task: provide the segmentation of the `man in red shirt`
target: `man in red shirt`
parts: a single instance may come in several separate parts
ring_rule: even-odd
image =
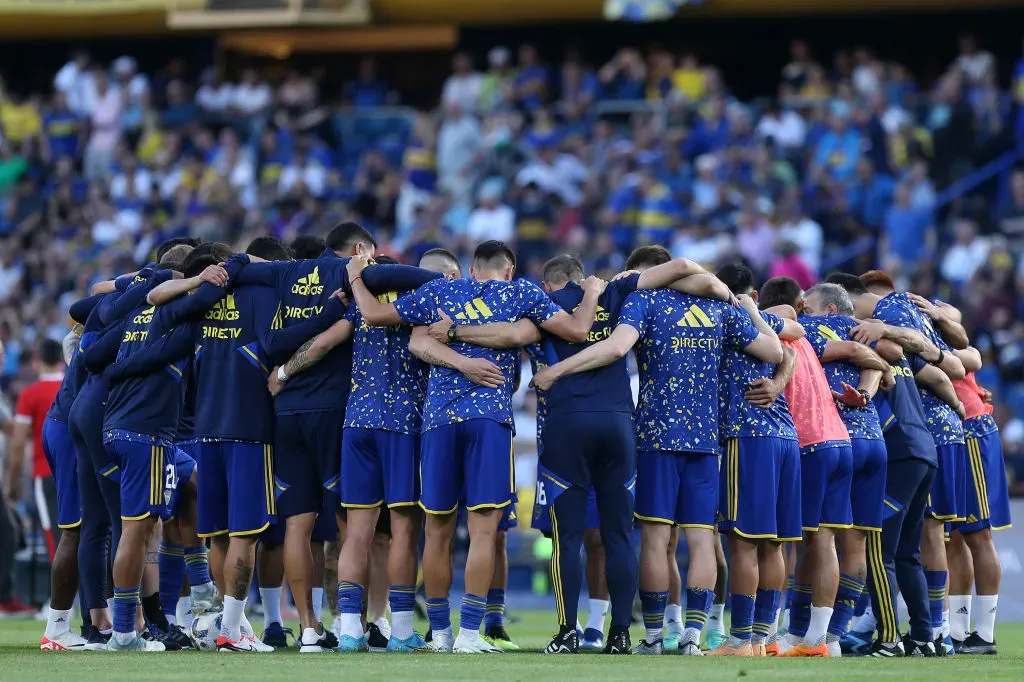
[[[39,344],[35,361],[35,368],[39,375],[37,380],[23,389],[17,400],[5,480],[5,497],[12,504],[21,498],[22,469],[28,439],[32,440],[32,474],[35,503],[52,563],[60,539],[59,535],[62,527],[77,528],[81,519],[68,519],[69,523],[61,525],[58,518],[57,487],[43,450],[43,438],[42,433],[44,422],[63,380],[63,351],[59,343],[46,339]],[[0,613],[6,608],[4,604],[0,604]]]

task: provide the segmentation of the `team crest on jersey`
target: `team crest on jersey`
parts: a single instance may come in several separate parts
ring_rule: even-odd
[[[319,268],[317,265],[308,276],[299,278],[290,291],[294,294],[309,296],[313,296],[322,294],[324,288],[320,283],[319,272]]]

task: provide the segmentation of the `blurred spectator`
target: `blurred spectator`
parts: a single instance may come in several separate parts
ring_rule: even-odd
[[[777,248],[777,255],[772,261],[768,271],[768,277],[774,277],[783,276],[792,278],[798,282],[802,289],[808,289],[818,281],[818,277],[808,266],[801,257],[797,246],[789,241],[781,240]]]
[[[196,94],[196,103],[205,114],[215,117],[220,117],[227,113],[234,103],[234,95],[232,85],[222,81],[216,69],[210,68],[205,70],[201,78],[202,84]]]
[[[849,125],[849,112],[847,104],[835,103],[829,118],[829,129],[822,137],[814,152],[812,174],[826,174],[836,180],[846,180],[851,176],[862,149],[863,137],[859,131]]]
[[[488,239],[494,239],[502,241],[512,241],[515,236],[516,222],[516,212],[510,207],[500,202],[504,191],[503,184],[500,180],[492,179],[482,184],[478,194],[478,206],[470,213],[465,235],[469,244],[475,244]]]
[[[54,88],[65,95],[70,110],[78,115],[87,116],[91,113],[93,103],[92,67],[89,54],[85,51],[79,51],[57,73],[54,80]]]
[[[647,69],[640,54],[634,49],[622,49],[606,64],[601,68],[598,74],[606,99],[631,100],[644,99],[646,92]]]
[[[247,117],[258,117],[267,114],[273,103],[273,96],[269,85],[265,82],[260,82],[257,71],[248,69],[243,72],[240,83],[236,87],[228,89],[231,93],[230,108],[237,115]]]
[[[672,80],[675,91],[685,99],[692,102],[696,102],[702,99],[706,92],[706,72],[700,66],[696,57],[690,53],[680,58],[679,66],[673,74]]]
[[[1001,213],[999,224],[1000,231],[1006,236],[1013,248],[1018,255],[1024,252],[1024,170],[1017,170],[1011,175],[1010,186],[1010,200]]]
[[[31,142],[41,134],[41,120],[39,112],[34,103],[13,92],[8,92],[0,103],[0,127],[3,131],[5,139],[15,146],[20,146],[25,142]]]
[[[887,210],[884,220],[884,237],[882,242],[883,268],[896,272],[904,272],[906,268],[928,258],[935,245],[935,231],[930,219],[930,211],[912,207],[910,188],[907,184],[901,183],[895,187],[894,204]]]
[[[475,111],[480,103],[483,83],[480,75],[472,70],[472,58],[468,53],[460,52],[453,59],[453,73],[445,81],[442,93],[442,105],[453,102],[459,105],[464,111],[471,112]]]
[[[67,97],[65,93],[58,91],[54,95],[52,108],[43,116],[42,126],[44,143],[42,149],[44,158],[51,163],[62,157],[73,159],[77,157],[80,151],[84,128],[82,119],[68,108]]]
[[[518,49],[518,72],[514,79],[515,89],[515,97],[521,108],[530,111],[544,104],[548,98],[549,76],[547,68],[540,63],[535,47],[525,43]]]
[[[510,69],[510,51],[505,47],[494,47],[489,51],[488,56],[489,70],[482,76],[479,108],[483,111],[491,111],[505,109],[515,100],[515,86],[513,80],[513,75]]]
[[[85,151],[83,170],[85,178],[91,182],[99,181],[108,179],[112,173],[115,148],[120,138],[122,127],[123,97],[111,87],[107,75],[103,70],[95,69],[92,79],[96,93],[95,104],[91,111],[91,133]]]
[[[994,72],[995,62],[993,55],[987,51],[979,50],[974,37],[970,35],[965,35],[960,38],[959,45],[959,54],[954,63],[955,67],[960,70],[969,81],[975,82],[980,81],[990,72]]]
[[[985,239],[979,237],[977,227],[974,222],[967,219],[957,219],[953,226],[953,231],[956,241],[943,258],[940,271],[944,278],[959,287],[969,281],[974,275],[978,268],[986,262],[989,252],[989,245]]]
[[[367,57],[360,60],[357,79],[345,84],[343,95],[346,104],[359,108],[369,108],[382,106],[388,103],[388,85],[378,77],[376,60]]]
[[[437,162],[438,181],[444,188],[451,192],[456,203],[464,204],[468,203],[474,180],[473,165],[478,157],[482,143],[480,126],[474,117],[465,112],[457,102],[449,102],[444,108],[444,117],[437,138]]]
[[[773,100],[768,109],[762,116],[757,125],[756,132],[763,138],[771,141],[784,151],[791,152],[803,146],[806,136],[806,124],[803,118],[792,109],[782,109],[777,100]]]
[[[807,270],[814,276],[820,273],[824,244],[824,236],[822,226],[806,215],[798,203],[793,203],[785,212],[783,219],[778,228],[777,237],[780,242],[792,246]],[[780,244],[780,253],[782,248]]]

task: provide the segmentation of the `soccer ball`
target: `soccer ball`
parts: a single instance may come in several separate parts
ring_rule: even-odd
[[[222,613],[207,613],[193,619],[189,633],[197,649],[204,651],[212,651],[217,649],[217,641],[221,627]]]

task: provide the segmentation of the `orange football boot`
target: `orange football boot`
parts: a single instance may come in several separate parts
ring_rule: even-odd
[[[730,656],[749,657],[754,655],[753,649],[751,643],[747,641],[738,646],[729,646],[727,640],[707,653],[708,656]]]
[[[784,653],[780,654],[780,657],[828,657],[828,651],[827,646],[824,642],[819,645],[812,647],[803,642],[802,641]]]

